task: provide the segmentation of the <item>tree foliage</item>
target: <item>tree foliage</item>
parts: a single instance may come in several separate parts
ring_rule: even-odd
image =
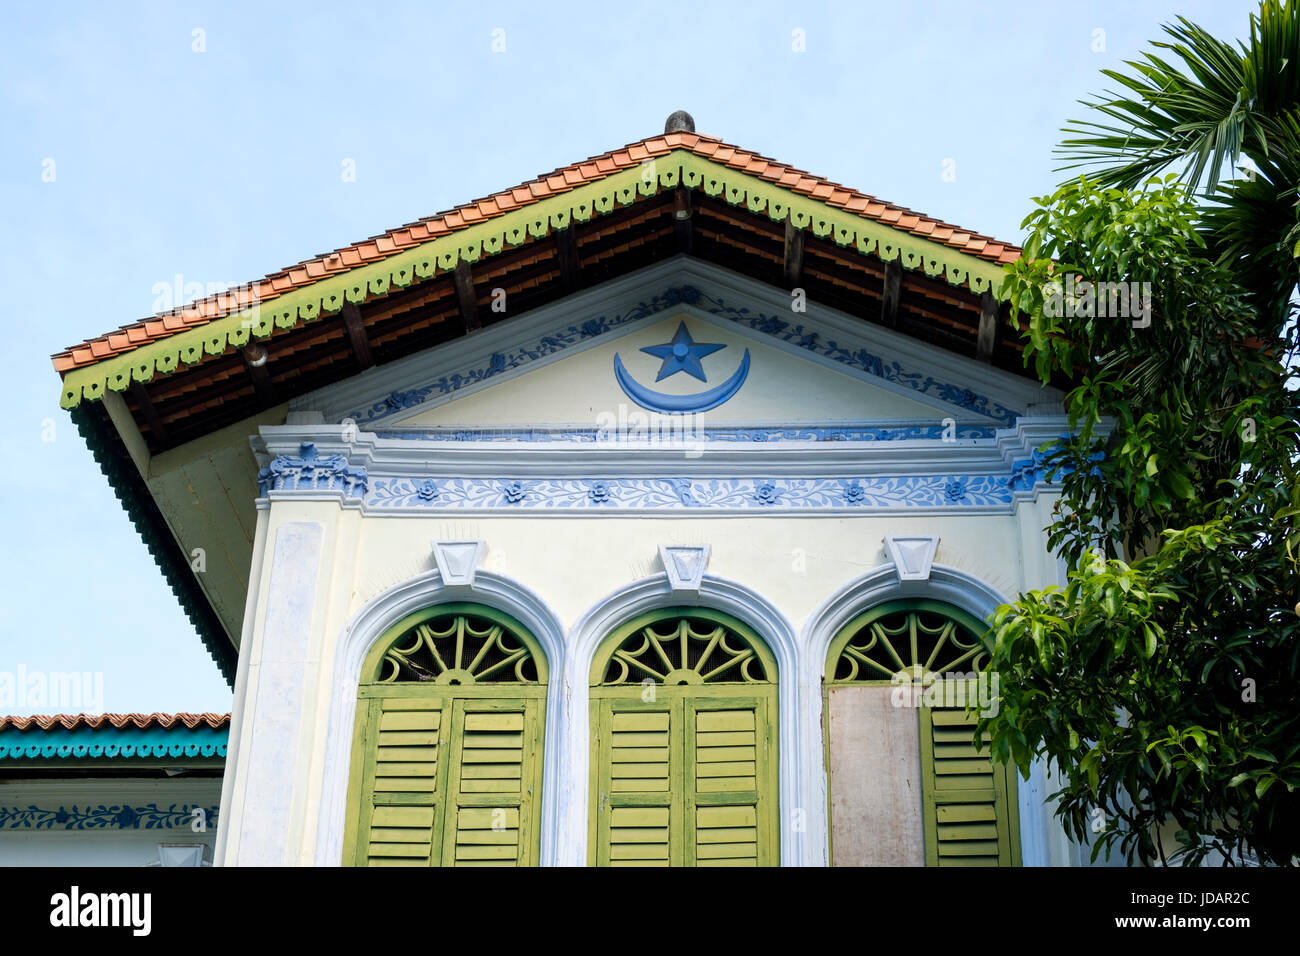
[[[1288,864],[1300,851],[1300,580],[1295,559],[1300,493],[1296,472],[1298,407],[1286,371],[1296,347],[1293,322],[1280,333],[1226,257],[1206,248],[1203,212],[1172,175],[1133,190],[1102,186],[1084,177],[1037,201],[1023,258],[1009,266],[1005,288],[1027,340],[1026,358],[1045,382],[1066,376],[1075,384],[1066,397],[1071,429],[1047,455],[1047,468],[1063,489],[1048,537],[1070,566],[1068,587],[1031,592],[993,616],[991,665],[1001,675],[1002,708],[980,727],[991,731],[995,759],[1012,759],[1027,777],[1031,758],[1043,758],[1061,783],[1057,813],[1073,837],[1118,849],[1133,860],[1202,862],[1210,852]],[[1089,307],[1070,274],[1096,282],[1151,283],[1150,318],[1117,317],[1101,296]],[[1158,832],[1174,823],[1181,845],[1166,847]]]
[[[1070,123],[1060,151],[1070,169],[1084,169],[1101,185],[1132,189],[1157,174],[1173,168],[1186,186],[1206,199],[1201,229],[1214,252],[1233,267],[1260,310],[1278,326],[1285,320],[1297,277],[1296,260],[1300,253],[1300,1],[1266,0],[1251,21],[1249,41],[1232,45],[1184,18],[1164,29],[1169,40],[1154,43],[1155,51],[1126,64],[1132,72],[1104,71],[1122,90],[1089,102],[1091,118]]]

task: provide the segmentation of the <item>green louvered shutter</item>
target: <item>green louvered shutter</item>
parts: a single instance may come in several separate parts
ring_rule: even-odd
[[[697,698],[686,700],[687,711],[693,719],[688,721],[686,751],[690,755],[693,784],[687,815],[694,823],[692,839],[687,844],[689,866],[753,866],[775,864],[771,850],[776,844],[768,783],[770,779],[767,700],[759,698]]]
[[[674,791],[673,780],[681,778],[680,746],[673,747],[674,737],[680,739],[681,701],[647,704],[639,700],[601,700],[592,710],[598,722],[597,792],[600,805],[598,809],[597,864],[604,866],[665,866],[681,864],[682,809]]]
[[[546,685],[546,664],[539,647],[515,620],[477,605],[450,604],[420,612],[401,622],[373,648],[364,670],[372,679],[360,684],[344,860],[358,866],[524,866],[538,863],[540,832],[539,820]]]
[[[978,713],[961,708],[921,708],[920,715],[922,770],[925,789],[924,818],[927,866],[1014,866],[1019,860],[1019,841],[1011,804],[1014,797],[1014,782],[1005,766],[993,764],[986,748],[978,751],[972,742]]]
[[[532,819],[536,804],[536,781],[540,776],[540,700],[458,700],[455,706],[452,735],[457,744],[452,753],[447,802],[448,820],[443,855],[449,864],[459,866],[535,866],[534,840],[521,840],[520,835],[535,832]]]
[[[368,731],[361,830],[365,837],[359,844],[357,864],[371,866],[419,866],[438,865],[434,853],[438,848],[433,836],[438,824],[439,764],[443,704],[441,700],[389,698],[364,702]]]
[[[593,665],[591,718],[593,733],[592,774],[591,861],[600,866],[752,866],[778,863],[775,663],[755,635],[728,616],[704,609],[669,609],[637,619],[612,634]]]

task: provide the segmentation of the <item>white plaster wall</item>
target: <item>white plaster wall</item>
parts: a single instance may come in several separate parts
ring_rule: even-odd
[[[488,544],[483,567],[528,589],[554,617],[565,641],[584,616],[615,592],[663,574],[656,551],[661,544],[711,544],[710,575],[731,581],[767,601],[795,635],[802,633],[812,614],[837,591],[888,562],[881,545],[886,534],[939,534],[936,564],[955,568],[999,594],[1012,596],[1024,588],[1044,585],[1056,562],[1032,556],[1043,547],[1040,527],[1050,505],[1050,495],[1012,515],[770,516],[573,517],[553,515],[465,519],[366,516],[335,501],[276,500],[266,515],[266,540],[274,543],[284,527],[307,524],[320,527],[319,559],[310,588],[310,614],[296,661],[303,679],[298,721],[285,724],[265,709],[288,706],[285,700],[258,694],[267,648],[279,640],[267,627],[283,629],[272,612],[274,562],[269,544],[262,567],[246,667],[236,702],[238,740],[232,740],[232,752],[245,753],[259,745],[258,732],[287,734],[277,775],[279,793],[269,798],[290,808],[268,858],[265,799],[249,786],[249,759],[229,772],[223,815],[227,836],[218,858],[224,862],[307,864],[338,861],[318,859],[322,805],[331,805],[327,778],[341,769],[328,763],[331,706],[337,694],[337,644],[363,608],[387,590],[433,571],[432,541],[482,539]],[[821,746],[819,677],[822,662],[808,660],[785,668],[782,688],[810,708],[798,745],[805,773],[820,779],[805,781],[810,823],[797,856],[784,862],[815,864],[825,862],[825,787]],[[581,863],[585,858],[586,772],[562,780],[556,788],[566,806],[546,810],[564,817],[552,862]],[[1021,810],[1027,863],[1077,863],[1077,855],[1044,815]],[[553,671],[561,724],[581,723],[581,733],[570,740],[585,740],[587,658]],[[586,755],[569,753],[555,773]],[[548,732],[547,748],[562,747]]]

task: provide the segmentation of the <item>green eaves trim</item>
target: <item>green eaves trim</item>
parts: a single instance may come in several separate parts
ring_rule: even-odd
[[[431,240],[409,250],[293,290],[284,295],[104,361],[68,372],[60,405],[71,410],[85,400],[100,400],[107,389],[121,391],[202,359],[294,327],[339,312],[345,302],[357,304],[454,269],[459,260],[470,263],[563,229],[668,189],[684,186],[782,222],[788,217],[795,227],[884,261],[899,261],[904,269],[946,279],[951,285],[968,287],[974,294],[1000,290],[1004,270],[996,264],[898,230],[679,149],[650,161],[504,215]]]
[[[191,570],[189,559],[176,541],[135,466],[131,461],[111,425],[104,421],[100,412],[88,406],[72,409],[71,416],[92,454],[181,605],[227,683],[233,688],[237,661],[237,653]]]

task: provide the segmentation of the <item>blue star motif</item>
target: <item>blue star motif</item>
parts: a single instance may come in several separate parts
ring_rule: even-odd
[[[700,344],[693,341],[683,321],[679,326],[671,342],[663,345],[645,347],[640,350],[661,359],[663,363],[655,381],[660,381],[678,372],[684,371],[703,382],[707,382],[700,360],[704,357],[725,347],[721,344]]]

